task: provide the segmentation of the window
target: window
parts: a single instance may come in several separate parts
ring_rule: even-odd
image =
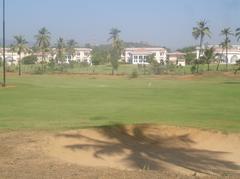
[[[139,59],[143,59],[143,56],[139,56]]]
[[[134,59],[138,59],[138,56],[134,56]]]

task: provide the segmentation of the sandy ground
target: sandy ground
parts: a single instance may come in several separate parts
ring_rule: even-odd
[[[27,178],[106,178],[163,178],[240,178],[240,134],[223,134],[219,132],[212,132],[195,129],[150,125],[122,126],[119,125],[111,128],[107,127],[95,129],[88,129],[60,132],[0,132],[0,178]]]

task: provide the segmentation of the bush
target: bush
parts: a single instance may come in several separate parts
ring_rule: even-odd
[[[191,69],[190,69],[192,74],[196,73],[197,68],[196,67],[194,64],[192,67],[191,65]]]
[[[6,72],[14,72],[18,69],[17,66],[13,65],[9,65],[11,66],[6,66]]]
[[[36,56],[32,55],[31,56],[27,56],[22,59],[23,64],[27,65],[30,64],[35,64],[38,60]]]
[[[138,78],[138,74],[137,70],[135,70],[130,74],[129,78],[133,78],[131,79],[135,78]]]
[[[79,65],[80,63],[80,67],[89,67],[90,66],[88,62],[80,62]]]
[[[38,66],[34,68],[33,73],[34,74],[43,74],[44,73],[41,67],[39,66]]]

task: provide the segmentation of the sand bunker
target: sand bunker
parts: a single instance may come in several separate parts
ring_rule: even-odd
[[[137,170],[141,169],[148,170],[169,170],[184,174],[191,174],[195,172],[202,174],[215,174],[227,172],[236,173],[240,173],[240,135],[236,134],[225,135],[221,133],[217,133],[193,129],[149,125],[125,126],[108,127],[93,129],[86,129],[75,131],[70,131],[47,137],[47,142],[45,150],[46,154],[57,159],[63,160],[67,162],[78,164],[83,166],[100,167],[108,167],[127,170]]]

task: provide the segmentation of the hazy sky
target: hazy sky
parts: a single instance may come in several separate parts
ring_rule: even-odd
[[[191,31],[196,22],[201,19],[206,19],[213,33],[212,39],[206,39],[210,43],[218,43],[223,39],[219,35],[221,29],[228,26],[235,29],[240,26],[240,0],[6,0],[7,32],[7,39],[11,40],[14,35],[23,34],[29,42],[34,42],[34,36],[41,27],[46,27],[52,34],[52,41],[54,41],[60,36],[66,39],[73,38],[82,45],[88,42],[97,44],[102,43],[107,43],[109,30],[113,27],[117,27],[122,31],[121,38],[126,41],[145,41],[152,44],[174,48],[196,44],[197,43],[192,37]],[[2,13],[0,17],[2,20]]]

